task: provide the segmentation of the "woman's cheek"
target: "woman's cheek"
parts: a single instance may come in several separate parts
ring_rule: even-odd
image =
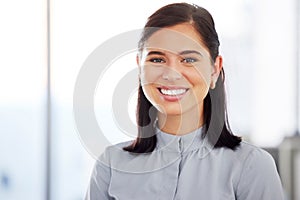
[[[211,70],[210,72],[209,67],[204,67],[200,68],[195,68],[195,69],[194,73],[191,74],[187,77],[189,77],[195,81],[191,81],[194,82],[198,82],[198,84],[205,85],[207,85],[203,87],[208,87],[210,86],[211,76]]]
[[[150,67],[145,67],[142,71],[141,75],[141,79],[142,85],[146,85],[154,83],[157,83],[159,78],[160,78],[161,74],[160,71]]]

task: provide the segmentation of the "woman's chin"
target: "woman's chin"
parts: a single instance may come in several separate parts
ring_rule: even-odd
[[[160,110],[159,108],[158,111],[161,112],[161,114],[166,115],[171,115],[169,116],[173,115],[175,116],[176,115],[181,115],[183,114],[183,110],[182,107],[178,106],[160,106]]]

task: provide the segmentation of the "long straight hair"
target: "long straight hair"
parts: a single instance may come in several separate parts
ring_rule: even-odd
[[[213,18],[207,10],[198,6],[185,3],[174,3],[161,8],[149,17],[139,42],[138,47],[140,52],[143,50],[144,44],[151,35],[160,28],[168,27],[187,22],[192,24],[192,25],[198,33],[203,43],[209,51],[212,61],[215,61],[219,53],[219,42],[218,35],[215,29]],[[227,107],[224,83],[225,79],[224,69],[222,68],[221,73],[216,83],[216,87],[214,89],[210,89],[204,100],[204,121],[206,130],[205,134],[208,138],[208,141],[216,148],[225,147],[233,150],[241,143],[241,138],[233,134],[230,128],[228,120]],[[147,99],[142,89],[141,84],[139,80],[137,114],[138,135],[131,145],[123,148],[126,151],[134,153],[150,153],[155,149],[157,140],[155,133],[154,126],[155,120],[157,115],[157,111],[151,103]]]

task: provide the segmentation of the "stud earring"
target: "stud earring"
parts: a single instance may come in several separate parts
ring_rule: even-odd
[[[210,89],[214,89],[216,85],[215,81],[213,79],[210,84]]]

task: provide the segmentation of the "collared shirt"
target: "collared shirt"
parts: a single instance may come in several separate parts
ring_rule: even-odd
[[[93,171],[88,189],[86,195],[86,200],[190,200],[198,199],[211,200],[284,200],[281,182],[276,169],[274,161],[270,154],[259,148],[242,141],[240,145],[235,151],[228,148],[212,148],[203,136],[203,127],[195,131],[185,135],[179,136],[165,133],[157,129],[157,145],[154,151],[150,153],[136,154],[122,150],[122,147],[128,146],[132,141],[125,142],[110,146],[105,151],[96,162]]]

